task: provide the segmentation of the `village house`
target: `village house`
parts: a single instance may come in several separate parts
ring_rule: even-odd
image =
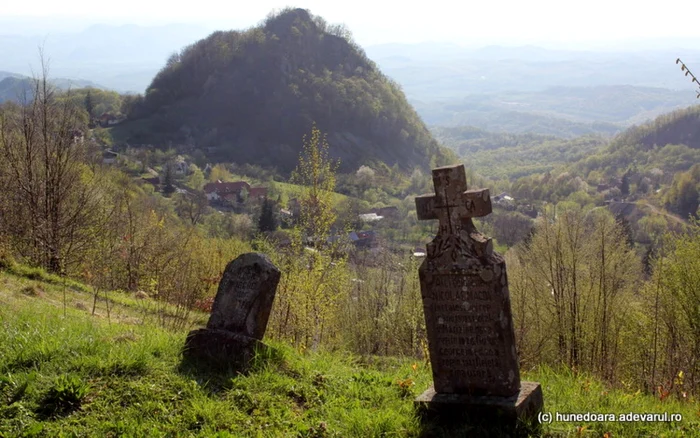
[[[243,197],[243,192],[248,193],[250,190],[250,186],[246,181],[228,182],[223,182],[219,181],[213,183],[209,183],[204,186],[204,191],[207,198],[210,202],[221,202],[225,200],[230,201],[234,198],[237,202]]]
[[[360,231],[356,233],[357,239],[355,240],[351,238],[351,239],[357,248],[376,248],[378,243],[376,239],[376,235],[374,231],[370,230],[365,231]]]
[[[261,202],[266,198],[268,193],[268,189],[264,187],[250,187],[248,194],[248,200],[255,202]]]
[[[397,218],[399,214],[399,209],[395,206],[388,206],[386,207],[382,207],[373,209],[368,213],[374,213],[379,216],[390,219]]]
[[[493,197],[492,196],[492,201],[496,203],[502,203],[513,202],[514,198],[510,196],[505,192],[502,192],[502,193]]]
[[[99,123],[101,127],[106,127],[114,125],[120,122],[119,118],[113,114],[109,113],[103,113],[98,119]]]
[[[358,217],[364,222],[375,222],[386,218],[391,219],[397,218],[399,214],[398,208],[395,206],[388,206],[384,207],[374,208],[365,213],[359,214]]]
[[[209,183],[204,186],[204,191],[208,201],[213,202],[226,202],[231,204],[242,203],[249,201],[255,203],[260,202],[266,198],[268,193],[268,189],[264,187],[251,187],[246,181],[226,182],[219,181],[213,183]]]
[[[383,219],[385,217],[381,216],[380,216],[375,213],[367,213],[363,214],[359,214],[358,217],[364,222],[375,222]]]

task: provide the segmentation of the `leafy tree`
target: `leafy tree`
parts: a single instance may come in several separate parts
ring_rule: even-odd
[[[204,193],[200,192],[194,193],[179,193],[174,198],[175,210],[178,215],[189,222],[189,224],[193,226],[200,222],[201,217],[205,214],[208,208],[208,201]]]
[[[513,246],[526,237],[530,232],[533,227],[533,221],[528,217],[518,212],[499,212],[494,219],[494,236],[498,242],[509,246]]]
[[[329,235],[331,227],[335,220],[335,214],[333,208],[332,196],[336,180],[336,173],[339,163],[329,158],[329,146],[325,135],[313,124],[310,136],[304,135],[303,140],[303,149],[297,167],[293,173],[291,180],[296,184],[305,186],[305,193],[299,198],[300,208],[300,223],[302,224],[304,233],[322,245]]]
[[[623,234],[625,238],[626,243],[630,248],[634,247],[634,234],[631,225],[629,221],[623,214],[618,214],[615,218],[620,230]]]
[[[204,174],[200,168],[194,163],[189,166],[189,170],[190,174],[187,177],[186,182],[187,186],[188,186],[195,190],[202,190],[204,185],[205,179]]]
[[[624,232],[611,214],[601,208],[584,215],[581,210],[572,206],[564,211],[558,209],[556,219],[546,215],[538,220],[534,234],[526,243],[509,256],[508,269],[515,318],[516,332],[522,360],[531,363],[565,363],[569,366],[598,373],[609,381],[620,370],[619,365],[623,358],[621,332],[626,326],[627,306],[636,289],[641,270],[640,262],[632,249],[627,246]]]
[[[655,389],[661,387],[661,391],[671,391],[675,385],[680,392],[695,393],[700,389],[700,305],[700,226],[700,222],[693,220],[686,234],[667,234],[663,240],[663,245],[653,263],[653,277],[643,291],[646,305],[645,312],[648,323],[645,331],[651,334],[644,347],[649,353],[643,356],[644,360],[643,375],[649,387]],[[680,382],[678,378],[680,373],[683,377]]]
[[[687,172],[680,173],[675,176],[673,183],[666,196],[666,205],[672,210],[685,217],[692,215],[696,215],[698,210],[700,199],[700,194],[698,188],[700,185],[700,164],[697,164]]]

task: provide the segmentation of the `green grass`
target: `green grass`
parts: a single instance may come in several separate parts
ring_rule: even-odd
[[[62,286],[0,272],[0,437],[29,436],[106,436],[149,437],[170,436],[319,437],[440,436],[440,428],[422,426],[414,412],[413,399],[431,384],[430,370],[424,362],[409,358],[361,357],[341,352],[299,352],[289,346],[272,342],[270,352],[256,359],[249,375],[210,374],[181,362],[181,350],[188,329],[164,330],[155,318],[144,317],[143,305],[127,296],[116,300],[109,319],[103,302],[95,315],[74,305],[79,301],[91,303],[92,296],[80,290],[69,289],[64,317]],[[679,423],[553,423],[542,428],[542,436],[573,437],[583,436],[600,437],[607,431],[614,437],[659,436],[700,436],[700,408],[696,402],[660,401],[653,397],[613,390],[590,377],[542,368],[523,377],[543,383],[546,412],[679,412],[685,418]],[[480,436],[478,431],[463,430],[458,436]],[[200,316],[193,319],[190,326],[205,323]],[[580,434],[576,427],[586,427]]]
[[[307,187],[299,185],[285,182],[281,182],[275,181],[274,184],[279,190],[282,194],[283,199],[300,198],[304,193]],[[350,198],[346,195],[334,192],[331,195],[333,202],[337,204],[342,201],[349,199]]]

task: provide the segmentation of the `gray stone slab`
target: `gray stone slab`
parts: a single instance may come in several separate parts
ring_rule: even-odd
[[[206,328],[225,330],[258,339],[263,339],[280,277],[280,272],[264,254],[256,253],[248,253],[240,256],[227,265],[219,285],[217,293],[212,308],[212,312]]]
[[[192,331],[188,334],[183,351],[184,359],[199,365],[221,369],[233,369],[245,372],[256,352],[267,347],[262,343],[280,277],[280,272],[265,255],[257,253],[248,253],[240,256],[226,266],[212,307],[212,311],[206,328]]]
[[[509,397],[491,396],[479,396],[464,394],[453,394],[438,393],[431,387],[415,399],[416,407],[424,422],[430,422],[439,423],[445,426],[468,423],[478,430],[488,430],[491,436],[515,436],[524,435],[537,428],[537,415],[543,408],[543,393],[539,383],[522,381],[520,390],[515,394]]]

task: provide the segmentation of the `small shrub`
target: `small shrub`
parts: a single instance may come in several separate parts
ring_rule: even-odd
[[[55,382],[41,402],[38,411],[39,414],[45,417],[53,417],[66,415],[79,409],[89,389],[89,385],[76,376],[71,376],[61,375]]]
[[[416,384],[410,377],[405,379],[398,379],[396,382],[399,394],[403,398],[409,398],[414,397],[413,389],[411,388]]]
[[[42,297],[44,296],[44,292],[38,285],[34,284],[32,284],[21,289],[21,293],[28,296],[33,297]]]

